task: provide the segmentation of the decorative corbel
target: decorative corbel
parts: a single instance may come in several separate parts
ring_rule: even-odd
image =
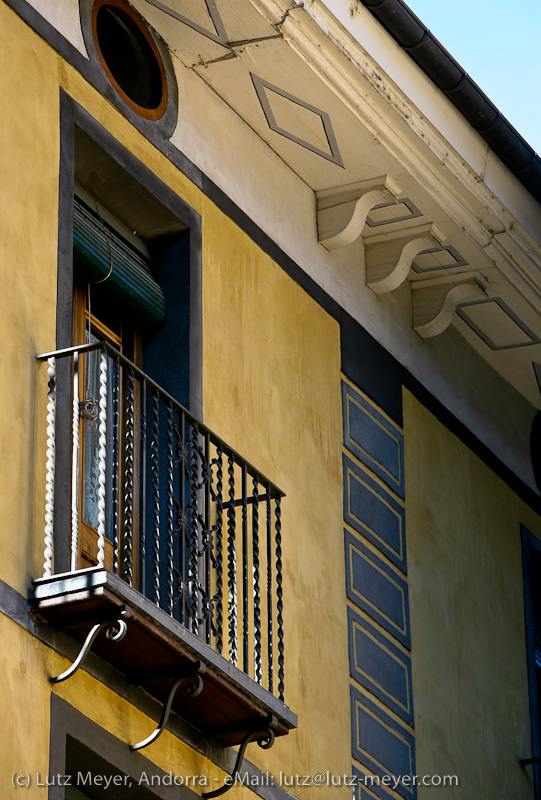
[[[377,178],[323,191],[317,193],[317,210],[318,240],[326,249],[331,250],[351,244],[360,236],[365,225],[367,216],[373,207],[390,200],[396,199],[401,189],[389,176],[385,175]]]
[[[446,237],[435,224],[429,223],[422,225],[408,228],[406,233],[402,231],[389,234],[376,235],[365,239],[366,280],[368,287],[378,294],[391,291],[399,287],[406,279],[410,271],[414,258],[423,251],[441,246]]]
[[[232,772],[223,785],[217,789],[209,792],[203,792],[202,797],[206,800],[210,800],[224,794],[235,785],[235,781],[240,778],[240,772],[246,749],[249,743],[255,740],[262,749],[269,749],[273,746],[275,739],[274,729],[277,723],[277,719],[274,715],[270,715],[267,719],[256,724],[255,727],[247,731],[238,750],[235,764]]]
[[[412,297],[412,319],[413,329],[423,338],[433,337],[443,332],[451,323],[457,307],[460,303],[486,298],[485,286],[486,282],[477,271],[427,279],[411,281]]]
[[[107,639],[113,642],[120,642],[124,637],[127,631],[127,625],[125,620],[130,618],[131,612],[124,605],[122,607],[115,609],[114,618],[110,619],[108,618],[93,625],[86,638],[77,657],[70,667],[58,676],[49,677],[50,683],[55,684],[62,682],[73,676],[81,667],[89,653],[92,646],[96,638],[101,631],[105,630]]]
[[[206,665],[201,661],[197,661],[193,664],[178,668],[178,673],[171,684],[166,701],[162,709],[161,717],[157,726],[151,734],[143,740],[131,745],[130,750],[135,751],[145,748],[155,741],[163,732],[166,728],[175,696],[179,688],[183,683],[185,694],[192,698],[197,698],[204,688],[203,676],[206,672]],[[159,679],[165,675],[162,671],[138,678],[137,682],[142,685]]]

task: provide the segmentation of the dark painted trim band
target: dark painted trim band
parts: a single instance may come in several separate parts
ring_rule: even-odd
[[[64,657],[73,661],[80,650],[80,644],[65,634],[35,619],[30,612],[30,601],[6,583],[0,579],[0,612],[34,636],[45,645],[53,649]],[[162,707],[143,690],[128,683],[122,675],[91,652],[85,660],[84,670],[152,719],[158,721]],[[207,739],[178,715],[172,712],[167,727],[172,734],[225,771],[231,773],[236,759],[236,751],[231,748],[225,748]],[[256,795],[264,800],[291,800],[292,795],[274,783],[268,784],[267,776],[245,759],[243,763],[243,773],[247,774],[247,784]],[[174,773],[176,765],[170,765]]]
[[[530,709],[531,731],[531,753],[527,752],[521,754],[521,758],[541,758],[541,731],[539,714],[540,704],[539,690],[535,657],[536,644],[535,639],[535,628],[536,624],[534,606],[534,587],[539,578],[533,562],[541,563],[541,541],[534,536],[525,526],[521,525],[522,556],[523,568],[525,618],[526,659],[527,663]],[[533,767],[533,773],[536,799],[541,795],[541,765],[536,763]]]
[[[377,342],[320,286],[303,270],[242,210],[212,181],[163,136],[157,126],[152,126],[150,132],[141,129],[140,119],[129,120],[144,135],[226,215],[234,222],[311,297],[341,325],[343,372],[396,422],[402,426],[402,407],[401,390],[403,385],[444,425],[457,436],[525,502],[537,512],[541,514],[541,498],[528,487],[462,423],[453,415],[389,353]],[[24,0],[3,0],[32,28],[53,47],[99,91],[104,92],[103,80],[87,59],[34,9]],[[124,113],[114,98],[110,101]],[[366,349],[377,357],[368,357]],[[359,368],[361,364],[365,370],[362,375]],[[66,189],[61,180],[61,191]],[[67,152],[61,158],[68,158]]]
[[[516,475],[463,423],[436,398],[392,355],[387,351],[355,320],[342,309],[340,321],[341,335],[342,371],[349,379],[399,425],[403,426],[402,387],[406,388],[443,425],[458,438],[477,456],[527,504],[537,513],[541,515],[541,498]]]

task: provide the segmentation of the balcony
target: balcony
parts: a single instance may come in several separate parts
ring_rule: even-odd
[[[273,736],[287,734],[296,724],[296,717],[284,703],[284,653],[281,530],[281,491],[109,343],[100,342],[38,356],[42,380],[48,379],[46,490],[43,576],[34,581],[30,593],[35,614],[53,626],[61,628],[114,667],[199,729],[204,735],[224,745],[238,744],[268,728]]]

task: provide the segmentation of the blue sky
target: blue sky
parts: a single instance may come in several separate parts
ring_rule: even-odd
[[[536,152],[541,154],[541,0],[440,0],[404,0],[410,8],[449,52]]]

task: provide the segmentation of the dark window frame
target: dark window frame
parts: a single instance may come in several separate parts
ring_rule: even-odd
[[[195,800],[201,796],[185,785],[167,785],[167,773],[141,754],[130,750],[127,743],[121,740],[76,709],[65,700],[52,693],[50,709],[51,717],[48,777],[51,784],[48,789],[48,800],[65,800],[66,778],[76,787],[76,775],[80,764],[84,763],[85,774],[99,775],[120,774],[133,782],[125,793],[115,792],[114,796],[121,800],[186,800]],[[92,800],[101,800],[111,795],[105,789],[101,791],[98,786],[79,789]],[[155,776],[155,785],[148,787],[144,779],[138,789],[143,772],[148,778]],[[173,776],[185,777],[177,765],[171,764]],[[69,778],[73,774],[73,781]]]
[[[191,414],[203,419],[202,398],[202,233],[201,216],[82,107],[61,89],[60,94],[60,153],[59,176],[57,297],[56,320],[56,349],[71,347],[73,332],[73,306],[74,284],[73,249],[73,204],[75,177],[75,128],[79,128],[96,143],[113,160],[163,206],[186,225],[189,241],[189,281],[190,285],[188,346],[189,352],[189,394],[188,403]],[[55,519],[54,546],[57,558],[56,572],[69,571],[69,541],[71,496],[69,480],[58,480],[55,485]],[[71,399],[67,396],[57,398],[57,442],[56,463],[57,475],[69,475],[71,458],[70,433]],[[64,358],[64,363],[58,365],[59,384],[69,385],[69,375],[59,375],[62,369],[69,370],[68,360]]]
[[[541,699],[539,691],[535,655],[534,584],[533,573],[535,560],[541,566],[541,541],[534,536],[525,526],[521,526],[524,588],[526,653],[528,673],[531,730],[531,753],[525,754],[523,758],[541,758]],[[535,764],[530,768],[533,769],[534,791],[536,800],[541,800],[541,764]]]

